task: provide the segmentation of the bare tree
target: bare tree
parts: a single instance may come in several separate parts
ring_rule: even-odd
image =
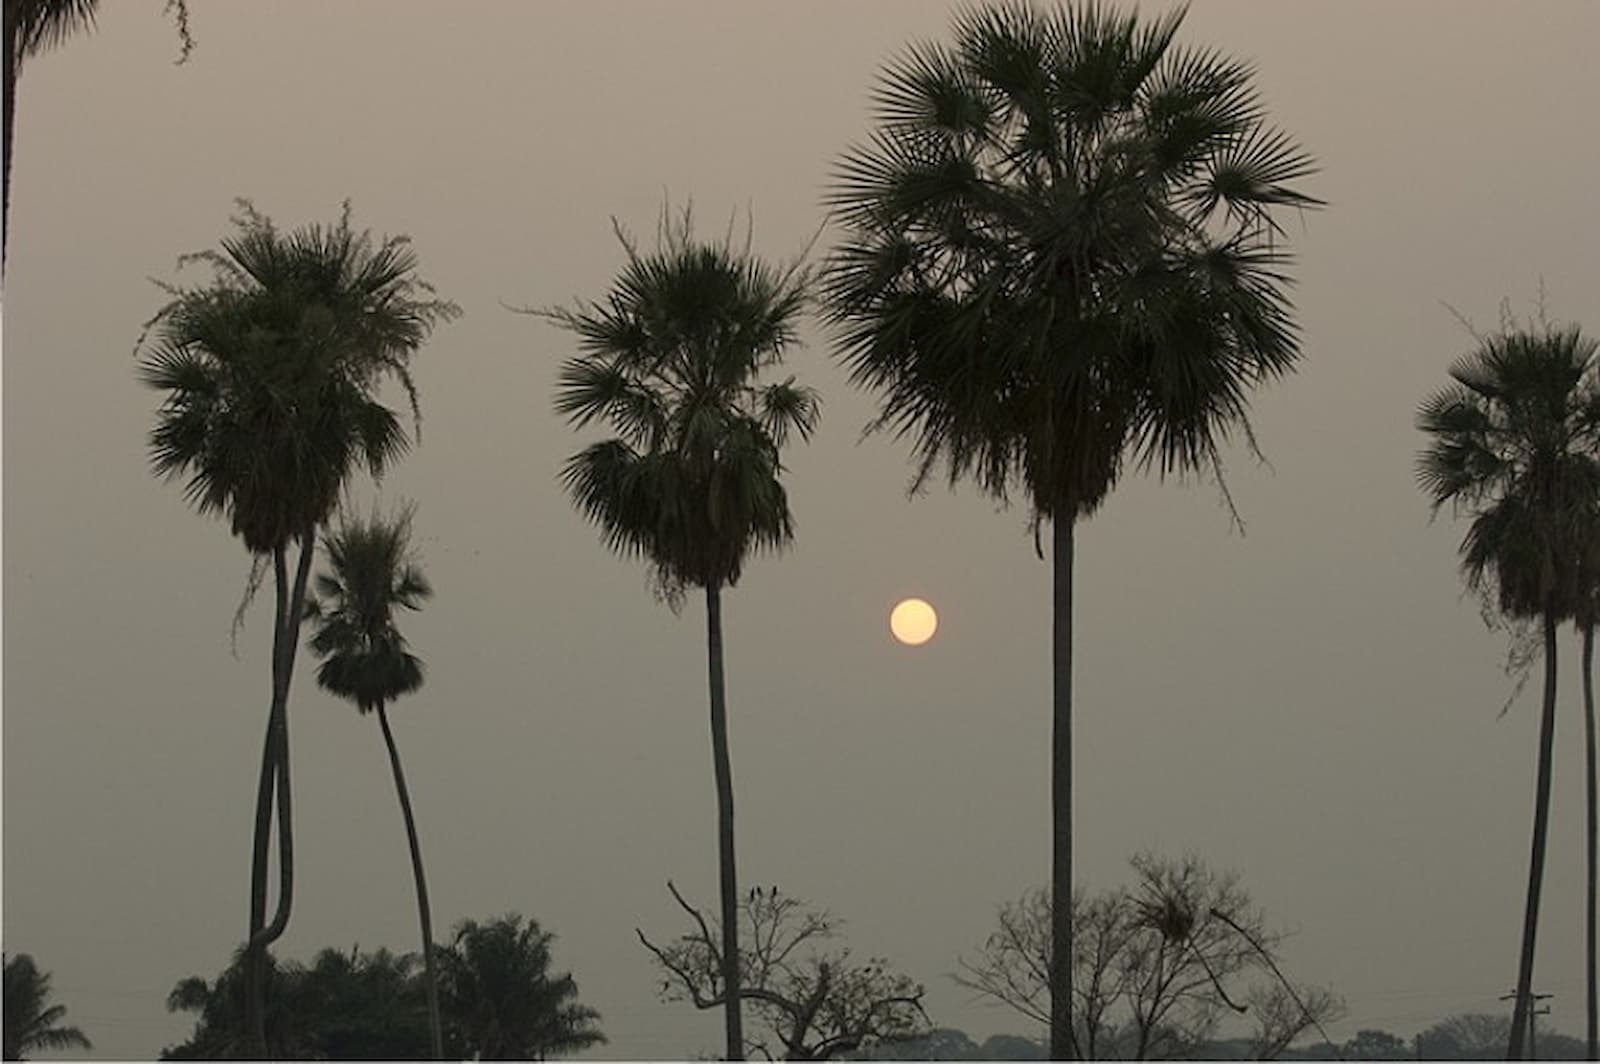
[[[1082,1059],[1170,1059],[1186,1056],[1213,1035],[1225,1013],[1255,1014],[1255,1052],[1259,1059],[1272,1059],[1308,1028],[1333,1017],[1344,1006],[1329,990],[1291,987],[1277,970],[1274,954],[1284,935],[1268,928],[1235,874],[1214,872],[1193,855],[1177,860],[1142,853],[1132,858],[1135,884],[1089,897],[1080,891],[1073,896],[1073,1052]],[[998,927],[975,960],[962,959],[958,982],[1041,1023],[1049,1022],[1050,895],[1040,888],[1001,908]]]
[[[778,887],[755,888],[740,901],[739,996],[755,1021],[745,1033],[746,1052],[770,1060],[829,1060],[876,1045],[919,1037],[930,1029],[921,1002],[925,989],[878,958],[854,963],[847,947],[830,948],[841,924],[829,912],[816,910],[799,898],[780,894]],[[665,973],[660,993],[666,1001],[687,1001],[704,1011],[725,1005],[720,926],[687,901],[669,880],[668,890],[693,923],[692,929],[662,948],[636,929],[639,938]]]

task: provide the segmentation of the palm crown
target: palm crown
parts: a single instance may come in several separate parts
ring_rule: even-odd
[[[329,569],[316,575],[316,598],[307,603],[307,616],[316,626],[311,642],[312,650],[323,658],[317,674],[318,684],[332,693],[354,701],[363,713],[421,687],[424,668],[396,627],[395,616],[398,609],[416,610],[432,593],[431,585],[409,550],[412,507],[408,507],[392,520],[347,521],[324,540]]]
[[[408,360],[437,322],[460,314],[414,275],[416,260],[405,238],[389,238],[375,246],[369,235],[352,232],[348,207],[335,227],[312,226],[283,235],[245,203],[237,234],[216,251],[186,257],[212,266],[215,282],[204,288],[167,288],[174,298],[152,319],[153,341],[140,366],[145,383],[168,393],[150,437],[153,467],[166,477],[188,474],[186,494],[199,510],[224,514],[252,552],[263,553],[313,529],[333,511],[349,474],[360,464],[377,476],[410,445],[399,418],[375,396],[380,383],[390,374],[398,378],[417,408]]]
[[[793,538],[793,520],[781,482],[780,450],[793,432],[808,437],[818,418],[818,402],[813,390],[795,384],[793,378],[761,385],[757,376],[781,361],[806,303],[805,276],[798,263],[776,269],[725,242],[707,245],[693,241],[688,210],[677,223],[665,219],[660,249],[646,256],[619,230],[629,261],[605,302],[539,312],[577,335],[584,354],[563,364],[555,407],[580,427],[601,419],[619,434],[585,448],[568,462],[561,477],[584,515],[600,527],[609,546],[621,554],[649,557],[670,596],[686,586],[734,585],[751,549],[780,549]]]
[[[1472,510],[1473,518],[1462,545],[1462,568],[1472,589],[1495,595],[1501,610],[1514,617],[1569,616],[1583,607],[1578,594],[1581,561],[1593,552],[1596,500],[1600,498],[1600,384],[1596,342],[1575,328],[1511,329],[1483,339],[1477,349],[1457,362],[1449,372],[1456,382],[1422,403],[1418,425],[1434,439],[1419,459],[1418,477],[1437,509],[1447,504]]]
[[[922,479],[943,460],[953,481],[968,473],[1000,498],[1019,480],[1040,516],[1090,514],[1115,483],[1127,453],[1164,473],[1214,467],[1232,424],[1244,427],[1246,390],[1291,368],[1298,354],[1274,209],[1318,204],[1291,184],[1315,170],[1310,157],[1267,122],[1248,65],[1173,43],[1184,10],[1147,23],[1094,3],[1044,14],[1020,2],[959,14],[953,46],[917,45],[885,71],[876,95],[879,131],[843,158],[830,200],[848,236],[829,264],[826,294],[854,381],[886,396],[877,425],[913,437]]]

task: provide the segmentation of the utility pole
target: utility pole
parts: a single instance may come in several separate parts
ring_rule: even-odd
[[[1536,1017],[1540,1015],[1548,1015],[1550,1011],[1549,1005],[1541,1008],[1534,1007],[1537,1002],[1552,998],[1552,993],[1540,994],[1530,992],[1528,1036],[1528,1060],[1537,1060]],[[1505,995],[1500,996],[1499,1001],[1516,1000],[1516,992],[1514,988]]]

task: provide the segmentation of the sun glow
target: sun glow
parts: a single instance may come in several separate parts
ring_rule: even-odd
[[[910,598],[897,603],[890,616],[891,632],[897,640],[906,645],[921,645],[931,639],[937,629],[938,621],[936,612],[928,602],[918,598]]]

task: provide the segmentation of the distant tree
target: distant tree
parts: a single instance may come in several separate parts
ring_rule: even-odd
[[[1186,8],[1151,18],[1093,1],[1040,8],[1021,1],[967,6],[955,17],[953,45],[917,43],[886,67],[875,94],[878,130],[841,161],[830,199],[846,235],[829,271],[828,298],[854,381],[885,394],[878,424],[913,438],[919,483],[938,465],[1003,499],[1017,491],[1053,535],[1052,911],[1060,915],[1053,952],[1071,956],[1071,709],[1074,528],[1096,512],[1130,462],[1166,473],[1220,472],[1222,443],[1236,431],[1251,440],[1246,407],[1250,390],[1293,369],[1299,357],[1279,212],[1319,204],[1295,186],[1315,165],[1290,136],[1270,125],[1249,66],[1210,48],[1175,43]],[[1053,970],[1050,1055],[1072,1057],[1073,968]]]
[[[977,1060],[1004,1058],[986,1056],[981,1046],[973,1041],[964,1031],[950,1028],[934,1028],[917,1037],[867,1047],[847,1055],[845,1059],[876,1060]]]
[[[793,540],[793,519],[782,483],[781,450],[793,434],[807,439],[818,418],[818,396],[793,380],[760,384],[758,377],[777,366],[794,341],[806,300],[806,275],[798,263],[775,269],[726,239],[721,244],[699,243],[694,238],[688,209],[678,223],[664,214],[658,251],[644,256],[618,227],[628,261],[605,302],[536,312],[577,335],[583,354],[562,365],[555,407],[578,427],[606,421],[619,435],[591,445],[569,459],[561,476],[579,511],[601,529],[607,547],[627,557],[643,557],[653,564],[663,594],[676,609],[685,588],[702,588],[706,597],[710,711],[718,826],[723,971],[725,1045],[729,1059],[741,1059],[744,1044],[736,963],[738,890],[734,842],[734,803],[723,666],[722,592],[736,584],[751,552],[783,549]]]
[[[375,515],[367,522],[347,518],[323,540],[329,568],[316,576],[316,597],[307,601],[307,616],[316,624],[310,647],[323,660],[316,676],[321,687],[354,703],[362,714],[375,711],[386,746],[409,845],[424,958],[429,1020],[434,1057],[442,1060],[443,1042],[432,948],[433,936],[427,882],[409,793],[398,750],[387,716],[387,705],[400,696],[417,691],[423,683],[423,666],[395,625],[398,610],[417,610],[433,590],[409,546],[413,505],[387,521]]]
[[[216,250],[183,257],[211,267],[212,282],[202,287],[161,286],[171,298],[147,324],[140,370],[146,384],[167,394],[149,438],[154,473],[169,479],[187,475],[186,496],[200,513],[224,515],[253,558],[251,592],[269,557],[275,578],[271,703],[256,798],[246,962],[246,1001],[259,1042],[264,1042],[264,951],[286,928],[292,906],[293,856],[287,705],[316,536],[359,466],[378,476],[410,446],[399,418],[376,395],[386,378],[397,377],[418,410],[409,364],[436,324],[461,313],[416,276],[416,257],[405,237],[390,237],[375,245],[370,233],[353,231],[348,201],[336,225],[304,227],[286,235],[242,199],[233,234]],[[272,921],[266,921],[267,875],[275,796],[279,841],[279,895]],[[292,578],[288,556],[297,541],[301,551]]]
[[[923,987],[890,968],[884,959],[853,962],[848,948],[827,948],[838,935],[839,921],[772,887],[752,889],[738,908],[744,924],[739,957],[739,991],[756,1022],[742,1049],[770,1060],[834,1060],[929,1034],[922,1005]],[[661,993],[666,1000],[687,1000],[699,1009],[717,1008],[723,999],[723,967],[718,949],[722,939],[715,921],[690,904],[669,881],[669,891],[692,920],[692,929],[662,948],[638,931],[638,936],[665,974]]]
[[[1450,368],[1454,383],[1423,401],[1417,424],[1432,440],[1419,459],[1418,477],[1436,512],[1447,504],[1472,516],[1461,550],[1461,566],[1469,587],[1493,600],[1501,613],[1511,618],[1538,618],[1542,626],[1545,670],[1532,841],[1515,1002],[1506,1051],[1508,1059],[1522,1060],[1531,1006],[1531,987],[1549,820],[1556,695],[1556,630],[1578,607],[1580,566],[1600,496],[1600,387],[1596,380],[1596,343],[1576,329],[1510,327],[1480,339],[1476,348]]]
[[[99,6],[99,0],[4,0],[4,20],[8,46],[5,58],[3,113],[3,174],[0,178],[0,273],[4,267],[5,243],[9,235],[9,189],[12,159],[16,94],[23,61],[63,43],[72,36],[92,29]],[[180,63],[186,59],[194,43],[189,33],[189,15],[186,0],[165,0],[162,12],[174,14],[181,44]]]
[[[364,955],[354,948],[347,952],[324,948],[307,968],[291,961],[280,965],[269,957],[266,1013],[269,1054],[274,1058],[345,1060],[432,1059],[425,987],[416,974],[416,956],[382,950]],[[242,955],[237,953],[233,962],[213,983],[194,976],[180,982],[169,997],[168,1010],[197,1013],[196,1029],[188,1040],[164,1050],[161,1059],[237,1059],[252,1055],[244,1008]],[[459,1045],[447,1045],[451,1060],[465,1057]]]
[[[1376,1029],[1361,1029],[1355,1037],[1344,1044],[1343,1053],[1347,1059],[1381,1061],[1406,1059],[1412,1056],[1405,1040],[1389,1032]]]
[[[452,946],[439,951],[443,1007],[448,1023],[453,1025],[468,1056],[482,1060],[530,1059],[539,1060],[605,1043],[606,1039],[597,1024],[600,1017],[595,1010],[578,1003],[578,987],[571,974],[550,972],[552,934],[541,930],[536,921],[514,914],[481,923],[468,919],[457,925]]]
[[[985,1040],[979,1050],[979,1058],[986,1060],[1019,1061],[1042,1060],[1048,1059],[1046,1046],[1035,1040],[1015,1035],[996,1034]]]
[[[1278,1055],[1299,1035],[1340,1015],[1344,1004],[1328,990],[1287,985],[1277,968],[1275,954],[1284,936],[1269,929],[1235,875],[1215,873],[1196,857],[1173,860],[1143,853],[1133,858],[1134,886],[1074,898],[1074,1042],[1083,1059],[1171,1059],[1190,1055],[1211,1038],[1224,1011],[1253,1014],[1257,1028],[1251,1051],[1265,1060]],[[1049,1023],[1052,926],[1049,893],[1038,889],[999,910],[999,926],[975,960],[962,960],[958,982],[1042,1024]]]
[[[1424,1059],[1444,1060],[1457,1059],[1499,1059],[1509,1038],[1511,1020],[1503,1015],[1468,1013],[1450,1017],[1421,1032],[1418,1037],[1419,1052]]]
[[[65,1006],[51,1003],[51,974],[39,969],[31,954],[22,953],[3,958],[3,1039],[5,1060],[26,1060],[25,1054],[40,1051],[58,1051],[76,1048],[89,1050],[93,1045],[78,1027],[61,1025],[66,1012]]]

